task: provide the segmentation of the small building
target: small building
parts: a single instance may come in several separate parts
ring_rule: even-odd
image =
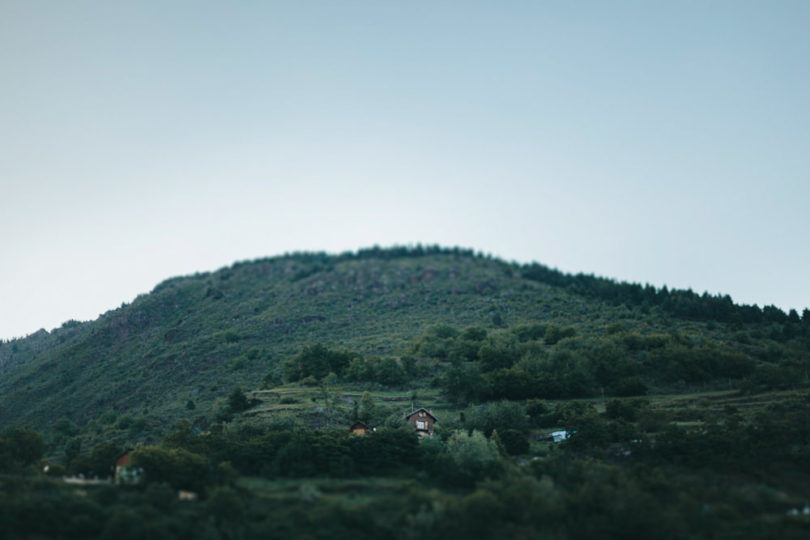
[[[555,431],[550,434],[554,443],[557,443],[568,439],[571,435],[573,433],[565,430],[558,430],[560,431]]]
[[[178,500],[183,501],[194,501],[198,500],[198,493],[196,492],[184,490],[178,490]]]
[[[127,450],[116,460],[115,469],[115,484],[132,485],[140,484],[143,480],[144,475],[144,471],[142,468],[134,466],[132,462],[131,450]]]
[[[361,421],[356,421],[350,426],[349,430],[351,434],[356,435],[363,436],[367,432],[372,430],[368,425]]]
[[[406,421],[413,426],[414,429],[419,436],[432,436],[434,432],[434,425],[437,421],[437,419],[430,410],[423,408],[419,408],[405,416]]]

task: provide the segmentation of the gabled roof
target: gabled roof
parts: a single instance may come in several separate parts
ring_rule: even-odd
[[[117,457],[115,462],[116,466],[123,465],[129,465],[131,459],[130,455],[134,448],[129,447],[124,451]]]
[[[356,428],[358,428],[371,429],[368,425],[363,422],[358,420],[351,424],[350,428],[348,429],[353,430]]]
[[[438,420],[435,415],[432,414],[432,412],[424,408],[419,408],[404,416],[407,419],[421,411],[423,411],[432,418],[433,418],[434,421],[438,421]]]

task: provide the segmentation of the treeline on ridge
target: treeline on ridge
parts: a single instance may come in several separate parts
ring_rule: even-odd
[[[711,295],[705,292],[701,295],[690,290],[669,289],[665,286],[658,288],[648,284],[643,286],[636,283],[620,282],[610,279],[582,273],[568,274],[538,263],[523,266],[523,278],[567,289],[579,294],[600,299],[615,305],[639,306],[646,309],[658,307],[676,316],[692,320],[734,323],[759,323],[770,322],[784,324],[804,323],[810,327],[810,309],[805,309],[800,317],[797,311],[792,308],[787,314],[778,307],[771,305],[761,308],[756,305],[745,305],[735,304],[729,295]],[[786,329],[789,338],[793,329]]]
[[[630,283],[583,273],[566,273],[539,263],[534,262],[518,266],[523,278],[554,286],[565,288],[577,294],[600,299],[614,305],[638,306],[646,309],[660,307],[675,316],[692,320],[737,323],[758,323],[771,322],[783,324],[804,322],[810,326],[810,309],[806,308],[801,315],[793,308],[787,313],[773,305],[764,306],[735,304],[729,295],[698,294],[689,289],[670,289],[665,285],[660,288],[647,284]],[[492,254],[486,254],[467,248],[417,244],[413,246],[372,247],[331,255],[324,252],[294,252],[283,256],[314,265],[304,274],[295,276],[299,279],[339,262],[353,260],[416,258],[444,255],[493,259]],[[241,262],[233,265],[234,268],[251,262]]]

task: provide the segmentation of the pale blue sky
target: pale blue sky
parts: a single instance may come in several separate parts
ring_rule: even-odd
[[[0,1],[0,337],[7,338],[54,327],[71,318],[86,320],[148,291],[165,278],[293,250],[341,251],[378,244],[436,243],[469,247],[506,258],[644,283],[730,294],[737,301],[800,309],[810,304],[810,2],[721,1],[679,2],[360,2]]]

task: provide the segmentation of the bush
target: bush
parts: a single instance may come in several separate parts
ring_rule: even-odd
[[[544,336],[544,341],[546,345],[553,345],[565,338],[576,336],[576,330],[572,327],[561,327],[555,324],[549,324],[546,329]]]
[[[499,462],[499,452],[495,443],[488,440],[479,430],[474,430],[469,434],[463,430],[457,430],[452,434],[447,443],[447,449],[461,476],[471,483],[481,479],[493,473],[497,470]]]
[[[236,414],[244,411],[250,408],[256,404],[257,400],[249,400],[241,388],[237,386],[228,397],[227,404],[227,413]]]
[[[63,477],[66,473],[65,467],[61,465],[52,463],[49,463],[44,466],[43,470],[48,476],[55,477]]]
[[[502,401],[497,403],[491,403],[467,408],[464,412],[464,428],[468,430],[478,430],[489,436],[496,428],[502,437],[506,430],[512,430],[525,431],[529,426],[529,420],[524,406],[520,403],[509,401]]]
[[[640,413],[648,408],[648,402],[641,400],[624,400],[612,399],[607,402],[606,406],[605,417],[612,419],[621,419],[632,422],[638,420]]]
[[[519,430],[513,429],[508,429],[503,431],[500,435],[501,440],[507,452],[511,455],[517,455],[529,453],[529,442],[525,433]]]
[[[518,338],[520,342],[535,341],[544,338],[548,326],[544,324],[532,324],[530,325],[519,326],[513,329],[512,331]]]
[[[642,396],[647,394],[647,387],[641,380],[639,377],[631,377],[620,381],[616,388],[615,394],[620,397]]]
[[[341,376],[353,359],[360,355],[349,351],[332,350],[321,344],[316,344],[305,348],[297,355],[285,363],[284,369],[286,378],[293,381],[313,377],[319,380],[331,373]]]
[[[0,435],[0,469],[12,464],[20,466],[28,466],[40,460],[44,454],[45,445],[42,436],[38,433],[32,430],[25,428],[9,428]]]
[[[165,482],[177,489],[188,489],[200,492],[207,482],[208,467],[205,459],[201,456],[180,448],[165,449],[158,447],[146,447],[133,451],[132,460],[133,465],[141,467],[145,470],[145,474],[147,482]]]

